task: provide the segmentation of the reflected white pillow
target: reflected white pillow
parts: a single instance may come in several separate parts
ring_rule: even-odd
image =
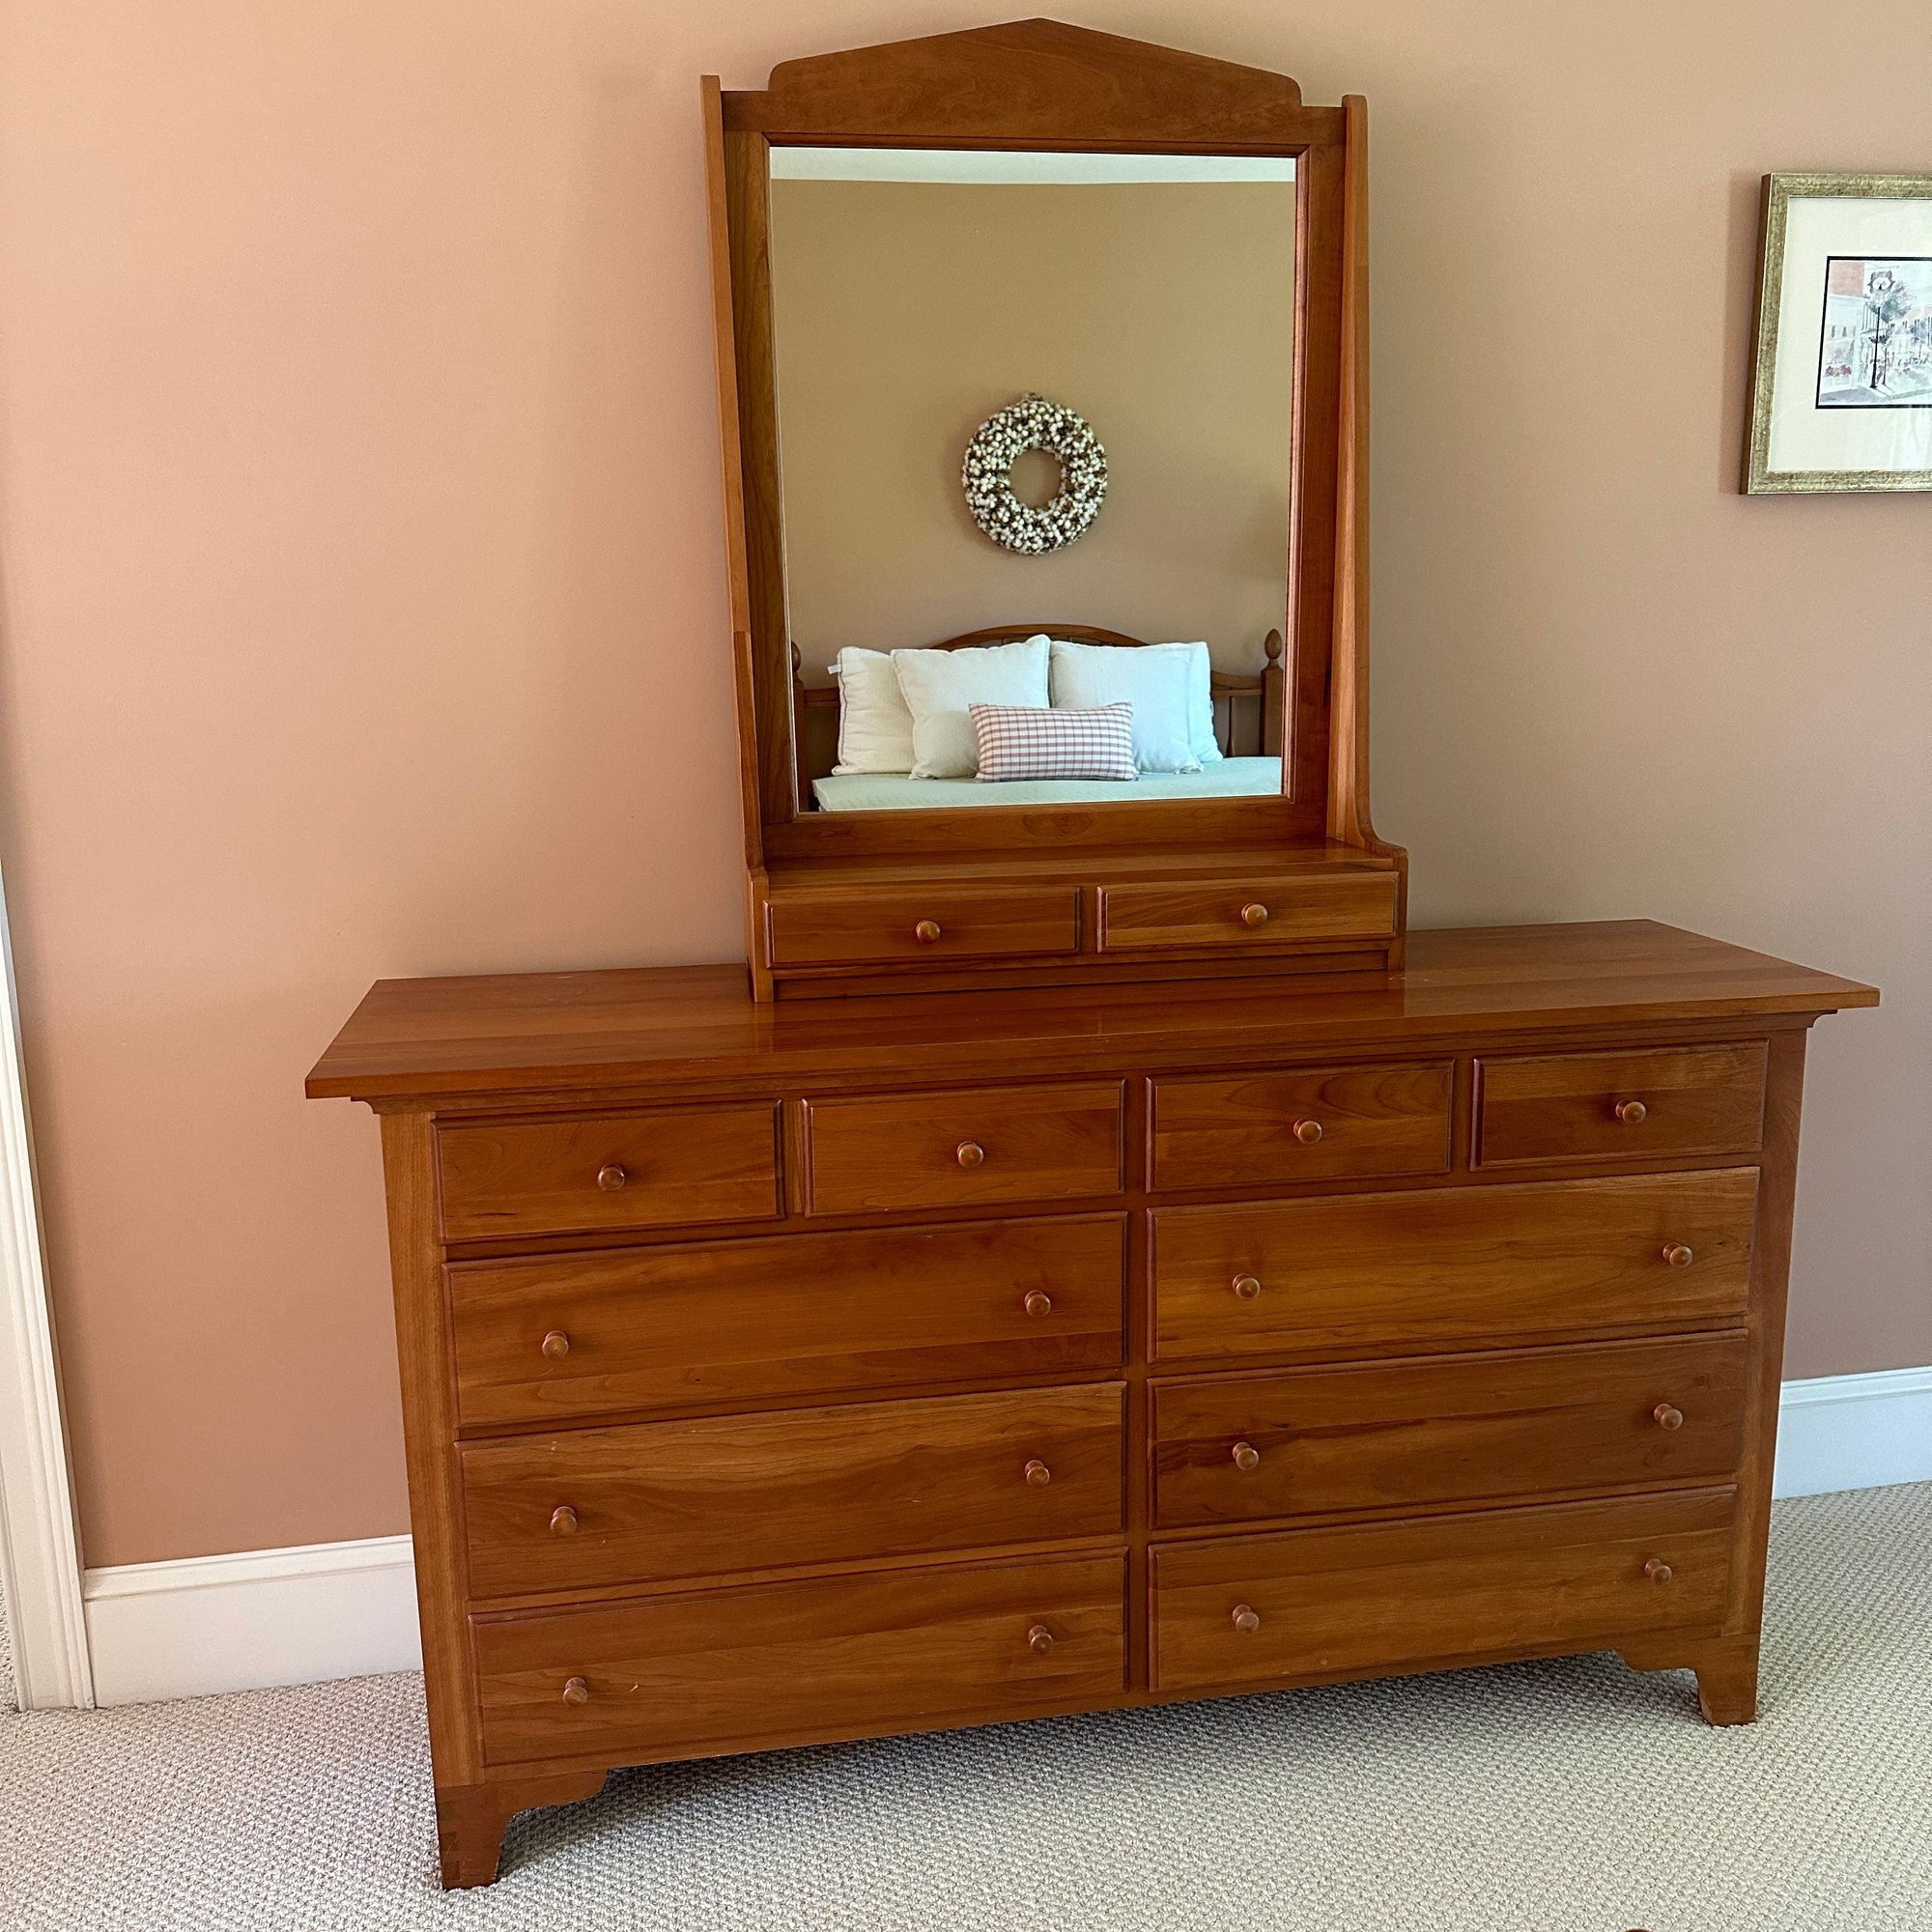
[[[835,776],[910,773],[913,761],[913,719],[902,696],[891,654],[848,646],[839,651],[834,668],[839,687],[839,731]]]
[[[1223,756],[1214,736],[1209,657],[1206,643],[1166,643],[1139,646],[1093,645],[1055,639],[1051,655],[1051,696],[1054,707],[1087,709],[1123,700],[1133,704],[1135,756],[1142,771],[1193,773]]]
[[[931,649],[899,650],[891,654],[903,698],[912,717],[913,778],[972,778],[978,771],[978,742],[967,706],[974,703],[1039,709],[1048,708],[1049,639],[1043,633],[1022,642],[952,650]]]

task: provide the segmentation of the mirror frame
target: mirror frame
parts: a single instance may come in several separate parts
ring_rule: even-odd
[[[1366,716],[1366,103],[1308,107],[1291,77],[1039,18],[790,61],[774,68],[764,91],[724,91],[715,75],[703,82],[729,581],[748,868],[818,859],[1060,853],[1072,849],[1351,845],[1385,852],[1368,824]],[[770,149],[784,145],[1275,156],[1294,157],[1296,208],[1289,562],[1284,616],[1288,668],[1284,792],[1276,796],[1053,808],[983,807],[961,810],[827,813],[802,809],[780,482],[769,249]]]

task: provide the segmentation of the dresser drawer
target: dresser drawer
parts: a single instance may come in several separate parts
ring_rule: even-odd
[[[592,1116],[513,1123],[440,1127],[437,1135],[443,1232],[450,1239],[668,1226],[777,1217],[781,1209],[778,1186],[777,1106],[763,1101],[740,1106]]]
[[[1154,1683],[1162,1690],[1262,1685],[1273,1680],[1429,1667],[1463,1659],[1613,1646],[1624,1638],[1665,1630],[1717,1630],[1725,1618],[1729,1592],[1734,1492],[1722,1490],[1237,1537],[1154,1548],[1151,1557]]]
[[[711,1400],[758,1400],[899,1384],[1116,1367],[1122,1360],[1125,1221],[1117,1214],[828,1235],[806,1234],[526,1261],[464,1263],[447,1268],[459,1421],[466,1427],[525,1423]]]
[[[1306,940],[1386,939],[1394,933],[1398,882],[1395,873],[1261,874],[1218,883],[1112,885],[1100,888],[1099,950],[1104,952],[1178,949],[1212,949],[1266,952]]]
[[[1122,1384],[1112,1383],[647,1423],[475,1444],[461,1452],[471,1595],[537,1592],[1114,1533],[1122,1529]]]
[[[1747,1387],[1747,1337],[1736,1331],[1721,1336],[1596,1345],[1520,1354],[1475,1355],[1154,1384],[1154,1523],[1166,1528],[1435,1503],[1490,1501],[1605,1488],[1676,1488],[1732,1478],[1739,1461]]]
[[[1757,1172],[1743,1169],[1504,1186],[1462,1186],[1248,1206],[1161,1209],[1152,1214],[1153,1353],[1159,1359],[1299,1351],[1356,1354],[1475,1347],[1636,1327],[1714,1327],[1740,1321],[1747,1306]]]
[[[1152,1186],[1168,1190],[1446,1172],[1449,1166],[1451,1068],[1447,1062],[1222,1075],[1163,1077],[1154,1081]]]
[[[1744,1045],[1482,1060],[1478,1063],[1478,1124],[1474,1162],[1485,1168],[1589,1158],[1634,1160],[1655,1157],[1749,1153],[1762,1144],[1767,1048],[1754,1041]]]
[[[810,1210],[818,1214],[1092,1198],[1117,1193],[1122,1187],[1122,1087],[1119,1081],[1066,1086],[965,1090],[809,1101],[805,1108]]]
[[[1032,889],[955,889],[898,888],[888,891],[852,890],[777,896],[766,906],[770,963],[777,968],[917,960],[923,964],[1013,956],[1072,953],[1078,947],[1078,893],[1067,886]]]
[[[902,1569],[686,1594],[553,1613],[511,1613],[471,1619],[485,1762],[493,1766],[579,1755],[618,1764],[791,1741],[983,1721],[1118,1696],[1124,1685],[1123,1558],[1110,1554],[953,1567]]]

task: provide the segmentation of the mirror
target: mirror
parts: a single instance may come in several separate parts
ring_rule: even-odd
[[[1294,375],[1296,162],[1291,157],[775,145],[770,149],[769,244],[778,461],[798,809],[811,812],[1280,796],[1293,705],[1285,700]],[[999,708],[1001,719],[975,721],[973,703]]]

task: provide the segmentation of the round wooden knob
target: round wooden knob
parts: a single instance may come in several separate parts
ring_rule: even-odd
[[[1051,1480],[1051,1470],[1044,1462],[1036,1458],[1028,1461],[1024,1467],[1024,1478],[1030,1486],[1040,1488],[1047,1486]]]
[[[1694,1259],[1693,1249],[1682,1242],[1672,1242],[1662,1247],[1662,1257],[1668,1265],[1681,1268],[1689,1266]]]
[[[598,1172],[596,1179],[598,1187],[604,1191],[618,1191],[625,1186],[630,1177],[622,1165],[612,1162],[604,1165]]]
[[[1258,1612],[1246,1604],[1237,1604],[1232,1613],[1232,1622],[1236,1632],[1249,1635],[1259,1630],[1261,1621]]]
[[[1052,1648],[1054,1641],[1053,1634],[1043,1625],[1035,1623],[1027,1632],[1027,1640],[1029,1647],[1035,1654],[1043,1656]]]
[[[1023,1301],[1024,1311],[1029,1318],[1040,1319],[1050,1314],[1053,1305],[1049,1294],[1039,1289],[1027,1292]]]
[[[1236,1467],[1244,1472],[1253,1470],[1261,1461],[1260,1452],[1250,1443],[1242,1439],[1235,1444],[1232,1451],[1232,1459]]]
[[[963,1169],[976,1169],[985,1161],[985,1151],[978,1142],[966,1141],[959,1144],[956,1152],[958,1163]]]
[[[942,928],[937,922],[923,918],[915,924],[914,933],[916,940],[923,944],[933,944],[938,942],[942,936]]]
[[[1682,1410],[1665,1401],[1657,1405],[1652,1412],[1656,1424],[1664,1431],[1676,1431],[1683,1426],[1685,1418]]]
[[[559,1360],[568,1355],[571,1348],[571,1339],[567,1332],[560,1329],[550,1329],[544,1336],[540,1345],[542,1355],[553,1360]]]
[[[1268,922],[1269,912],[1267,906],[1258,903],[1248,903],[1240,909],[1239,917],[1243,924],[1251,928],[1260,928]]]
[[[1626,1100],[1616,1103],[1614,1110],[1615,1118],[1623,1123],[1633,1125],[1641,1123],[1646,1120],[1648,1109],[1641,1100]]]
[[[1294,1122],[1293,1129],[1293,1136],[1297,1142],[1305,1146],[1311,1146],[1321,1141],[1324,1132],[1320,1122],[1313,1120],[1301,1120]]]
[[[1673,1579],[1674,1572],[1669,1564],[1654,1557],[1647,1560],[1643,1567],[1643,1573],[1648,1579],[1659,1586],[1667,1584]]]
[[[552,1534],[559,1536],[575,1535],[579,1526],[579,1520],[574,1508],[566,1504],[557,1506],[551,1515],[549,1525]]]
[[[573,1676],[567,1680],[562,1691],[562,1701],[569,1705],[581,1706],[588,1702],[590,1693],[587,1682],[582,1676]]]
[[[1262,1290],[1262,1285],[1257,1277],[1250,1274],[1241,1274],[1235,1277],[1232,1285],[1233,1291],[1236,1297],[1246,1301],[1251,1301],[1258,1297]]]

